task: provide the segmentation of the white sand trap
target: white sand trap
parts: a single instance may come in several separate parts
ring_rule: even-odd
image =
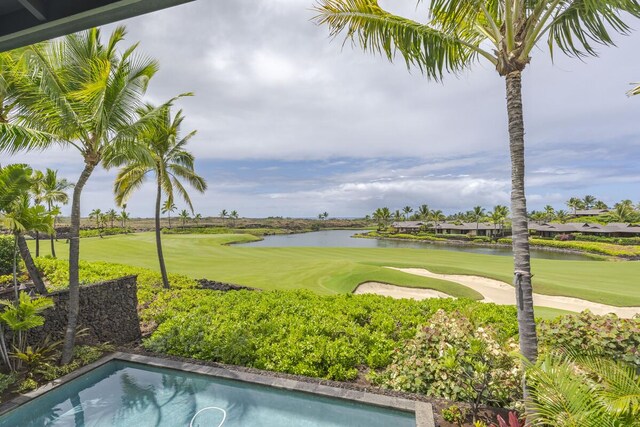
[[[507,305],[515,305],[515,294],[513,286],[497,280],[478,276],[437,274],[421,268],[389,268],[411,274],[454,282],[470,288],[483,295],[483,302],[490,302]],[[578,312],[588,309],[592,312],[600,315],[614,313],[620,317],[629,318],[640,312],[640,307],[617,307],[569,297],[545,295],[533,293],[534,305]],[[401,287],[390,285],[384,285],[384,292],[367,292],[399,298],[411,298],[420,299],[438,297],[449,297],[448,295],[433,290]],[[367,285],[366,290],[369,286],[370,282],[359,286],[355,293],[366,293],[358,292],[363,285]],[[420,298],[414,298],[414,294],[425,295]]]

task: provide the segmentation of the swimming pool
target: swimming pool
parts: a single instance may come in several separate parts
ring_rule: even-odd
[[[227,378],[145,364],[114,358],[98,367],[14,409],[0,417],[0,426],[40,427],[45,426],[102,427],[110,426],[206,427],[258,426],[269,427],[296,426],[323,427],[354,426],[371,427],[394,426],[403,427],[416,426],[416,412],[405,410],[335,397],[292,390],[228,378],[235,375],[247,376],[241,373],[227,374]],[[288,380],[273,379],[277,384],[286,385]],[[384,400],[384,396],[373,395],[374,400]],[[307,384],[313,388],[323,387],[316,384]],[[214,368],[198,367],[200,371]]]

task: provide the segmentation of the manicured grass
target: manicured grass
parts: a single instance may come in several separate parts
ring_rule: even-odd
[[[509,257],[426,249],[263,247],[222,246],[226,243],[255,240],[249,235],[164,235],[163,239],[169,272],[180,273],[196,278],[202,277],[267,289],[284,289],[305,288],[324,294],[351,292],[358,284],[367,281],[378,281],[400,285],[436,289],[457,297],[480,298],[479,294],[468,288],[454,283],[410,275],[382,268],[386,266],[405,267],[423,267],[438,273],[478,275],[511,282],[512,261]],[[640,262],[568,261],[533,259],[532,263],[535,291],[543,294],[570,296],[618,306],[640,306],[640,287],[636,284],[640,273]],[[90,261],[106,261],[157,269],[154,233],[135,234],[81,240],[81,258]],[[67,256],[67,246],[61,241],[56,249],[60,256]],[[47,245],[42,245],[43,256],[47,254]]]

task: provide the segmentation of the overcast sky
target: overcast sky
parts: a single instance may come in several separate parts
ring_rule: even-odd
[[[218,214],[222,209],[235,210],[245,217],[283,216],[308,217],[326,211],[338,217],[365,216],[381,205],[393,209],[424,204],[449,212],[509,203],[510,174],[504,82],[490,65],[481,62],[460,77],[447,77],[443,83],[429,82],[417,72],[409,73],[401,59],[394,64],[328,37],[328,29],[312,24],[312,0],[199,0],[186,5],[125,21],[128,31],[127,43],[140,42],[140,50],[160,61],[161,69],[151,83],[148,99],[157,103],[183,92],[192,91],[197,95],[178,103],[187,116],[182,131],[199,130],[189,147],[197,157],[197,171],[208,180],[209,190],[203,195],[194,195],[195,210],[205,216]],[[600,57],[582,61],[557,57],[553,64],[544,49],[538,50],[523,77],[527,154],[527,186],[529,209],[538,209],[547,204],[566,209],[564,203],[570,196],[592,194],[611,204],[625,197],[640,203],[640,97],[628,98],[625,94],[631,82],[640,81],[640,32],[627,37],[617,36],[617,48],[602,48]],[[17,156],[10,161],[25,161],[38,168],[57,168],[63,176],[76,181],[82,162],[77,151],[43,153]],[[82,204],[83,215],[95,208],[113,208],[112,185],[115,171],[96,171],[85,189]],[[128,204],[134,216],[152,216],[154,191],[150,185],[139,192]],[[385,0],[381,4],[403,14],[416,17],[415,0],[397,1]],[[114,26],[103,28],[107,34]],[[631,26],[640,28],[640,20]]]

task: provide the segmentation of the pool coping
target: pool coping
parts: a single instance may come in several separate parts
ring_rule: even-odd
[[[142,355],[120,352],[115,352],[62,377],[52,381],[31,392],[19,396],[7,402],[0,404],[0,416],[101,366],[112,361],[121,361],[142,364],[159,368],[165,368],[266,386],[290,391],[294,391],[341,399],[391,409],[414,413],[416,418],[416,427],[436,427],[431,403],[383,395],[362,391],[346,389],[325,385],[284,378],[279,378],[257,373],[244,372],[198,364]]]

